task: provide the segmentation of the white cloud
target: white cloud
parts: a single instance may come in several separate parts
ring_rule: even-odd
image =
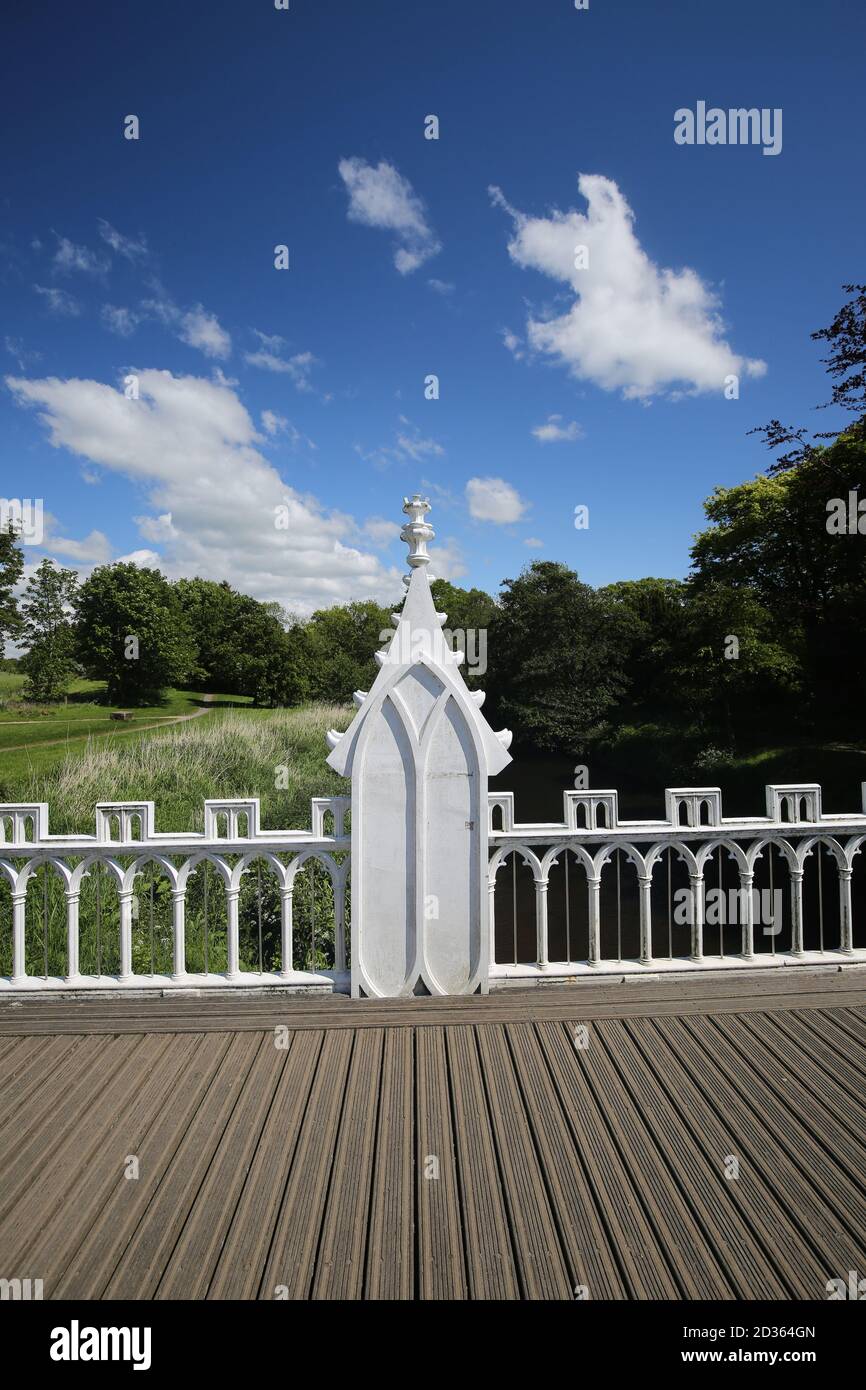
[[[21,371],[26,371],[36,362],[40,360],[42,355],[38,350],[26,348],[23,340],[14,338],[7,335],[4,339],[5,350],[14,357]]]
[[[49,531],[45,536],[42,548],[72,560],[83,566],[92,566],[107,563],[111,558],[113,551],[109,540],[102,531],[94,530],[81,541],[70,538],[58,537]]]
[[[149,254],[146,239],[142,236],[138,241],[134,239],[123,235],[104,219],[98,219],[100,234],[103,239],[115,253],[123,256],[133,263],[147,258]]]
[[[542,539],[535,537],[528,537],[524,539],[523,544],[527,547],[533,549],[543,549],[544,543]]]
[[[273,411],[267,409],[262,411],[261,416],[262,424],[265,430],[269,435],[274,436],[281,432],[286,432],[289,428],[289,422],[287,418]]]
[[[157,298],[143,301],[141,307],[145,313],[151,315],[173,330],[178,338],[186,344],[203,352],[206,357],[224,359],[231,355],[231,336],[219,323],[217,318],[198,304],[187,310],[183,310],[178,307],[158,282],[154,282]]]
[[[441,246],[428,222],[424,203],[414,191],[409,181],[402,177],[395,167],[383,159],[375,167],[357,156],[339,161],[338,170],[349,195],[348,219],[365,225],[395,232],[397,246],[393,257],[399,274],[409,274],[440,251]]]
[[[398,523],[382,518],[374,517],[368,519],[363,526],[363,531],[375,546],[383,548],[390,544],[399,537],[401,528]]]
[[[471,517],[476,520],[488,521],[498,524],[507,524],[519,521],[528,508],[528,503],[522,499],[516,489],[510,484],[500,478],[490,477],[482,478],[471,478],[466,485],[466,496]]]
[[[206,311],[200,303],[181,316],[178,336],[188,345],[201,350],[206,356],[224,359],[231,355],[231,337],[220,325],[215,315]]]
[[[575,441],[583,437],[583,430],[577,422],[573,421],[563,425],[563,416],[559,414],[548,415],[547,421],[542,425],[534,427],[530,433],[542,443]]]
[[[552,211],[549,217],[532,217],[510,207],[499,189],[490,188],[494,203],[507,211],[514,221],[514,233],[507,248],[513,262],[523,268],[533,268],[570,287],[575,299],[561,317],[528,318],[526,332],[530,347],[559,361],[576,378],[590,381],[607,390],[621,390],[625,397],[646,399],[656,394],[723,390],[726,375],[761,376],[766,363],[737,355],[725,340],[717,294],[689,267],[674,270],[656,265],[642,248],[634,232],[634,213],[614,181],[599,175],[579,175],[577,187],[587,202],[587,213]],[[588,266],[575,269],[576,248],[587,247]]]
[[[44,287],[38,284],[34,284],[33,289],[45,299],[49,312],[62,317],[78,317],[81,313],[81,305],[74,297],[63,290],[56,287]]]
[[[286,341],[278,335],[267,335],[253,329],[261,344],[260,350],[250,353],[245,353],[246,364],[269,371],[288,375],[298,391],[308,394],[314,391],[310,378],[313,367],[321,364],[311,351],[298,353],[286,359],[280,355]]]
[[[119,307],[106,303],[102,308],[101,315],[102,321],[109,330],[123,337],[132,336],[140,320],[138,315],[126,307]]]
[[[368,450],[358,444],[353,445],[355,452],[366,462],[381,470],[386,468],[393,463],[405,464],[410,461],[419,462],[426,458],[443,456],[445,452],[443,446],[433,438],[424,436],[418,427],[401,414],[393,445],[381,446]]]
[[[502,336],[504,344],[507,349],[517,361],[523,360],[526,354],[524,348],[522,339],[510,329],[506,328],[502,330]]]
[[[451,282],[446,282],[436,278],[430,278],[427,282],[429,287],[444,297],[450,296],[454,293],[456,286]]]
[[[155,564],[172,577],[199,575],[229,582],[242,591],[302,612],[355,598],[369,597],[391,603],[401,592],[399,568],[384,566],[375,555],[359,547],[363,532],[349,516],[326,508],[316,497],[289,487],[256,447],[261,440],[254,423],[234,389],[213,380],[149,369],[139,371],[140,400],[133,402],[112,386],[94,380],[6,378],[19,404],[36,408],[53,444],[94,465],[125,476],[144,487],[150,514],[137,520],[142,539],[162,549],[133,551],[134,562]],[[286,506],[287,530],[275,527],[276,508]]]
[[[55,269],[61,272],[79,272],[102,277],[108,269],[109,263],[104,257],[100,257],[86,247],[77,245],[67,238],[56,234],[58,243],[53,262]]]

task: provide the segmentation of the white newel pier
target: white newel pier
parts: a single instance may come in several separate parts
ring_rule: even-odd
[[[426,992],[435,995],[487,992],[489,973],[487,784],[509,761],[510,732],[494,734],[481,712],[483,693],[469,691],[459,669],[464,653],[451,651],[441,632],[448,615],[436,612],[429,584],[427,543],[435,534],[425,518],[430,503],[416,496],[402,508],[409,518],[400,535],[409,546],[408,592],[401,611],[391,616],[396,630],[386,651],[376,653],[380,669],[370,692],[355,692],[358,712],[345,734],[332,734],[329,764],[352,783],[352,863],[351,986],[353,996],[392,997]]]
[[[328,764],[351,781],[351,795],[313,798],[309,830],[263,828],[257,798],[206,801],[201,831],[161,832],[153,802],[97,804],[94,834],[51,833],[47,804],[0,804],[0,993],[256,990],[323,992],[350,987],[354,997],[469,994],[494,988],[572,980],[815,966],[839,969],[866,963],[866,783],[857,812],[827,813],[815,783],[766,787],[766,814],[726,817],[719,787],[667,788],[663,817],[651,821],[621,818],[617,790],[564,790],[561,822],[523,823],[516,819],[513,793],[488,790],[488,780],[509,764],[510,732],[494,733],[480,711],[484,695],[468,689],[432,599],[428,569],[429,503],[417,495],[404,503],[409,586],[371,689],[354,693],[357,712],[346,733],[330,732]]]

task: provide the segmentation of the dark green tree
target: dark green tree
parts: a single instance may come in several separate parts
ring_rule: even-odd
[[[76,571],[59,567],[49,559],[43,559],[26,586],[21,605],[23,643],[27,649],[21,665],[27,676],[25,698],[45,702],[57,701],[65,693],[74,670],[75,636],[72,617],[78,586]]]
[[[506,722],[517,738],[544,750],[582,751],[622,697],[626,686],[625,656],[634,626],[633,615],[584,583],[564,564],[545,561],[532,563],[517,579],[504,581],[501,602],[492,623],[488,648],[490,671],[488,687],[497,722]]]
[[[4,655],[6,642],[17,637],[21,629],[21,620],[14,590],[22,577],[24,565],[23,553],[18,543],[18,534],[14,525],[10,520],[6,530],[0,530],[0,656]]]
[[[143,704],[158,702],[166,689],[186,679],[195,659],[195,647],[184,612],[173,585],[158,571],[139,567],[131,563],[118,563],[97,568],[80,588],[77,606],[76,639],[77,654],[90,677],[107,681],[109,702]]]
[[[307,628],[310,658],[310,697],[317,700],[340,703],[350,700],[354,689],[369,689],[378,671],[373,652],[384,645],[383,634],[392,635],[391,610],[367,599],[314,612]]]

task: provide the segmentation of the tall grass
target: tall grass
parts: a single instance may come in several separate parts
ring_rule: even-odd
[[[23,799],[48,802],[52,832],[93,833],[96,801],[154,801],[157,831],[202,831],[204,799],[259,796],[265,829],[310,829],[310,798],[347,791],[349,785],[325,766],[327,728],[346,728],[353,712],[349,706],[320,706],[273,712],[233,710],[213,713],[127,745],[89,745],[42,777],[31,778]],[[66,908],[62,882],[52,868],[39,869],[28,893],[25,941],[28,974],[66,974]],[[280,906],[275,878],[258,861],[244,874],[240,903],[240,956],[242,970],[275,969],[280,965]],[[187,888],[187,970],[194,972],[226,970],[226,907],[221,883],[213,865],[200,865]],[[84,974],[116,973],[119,967],[119,909],[116,888],[106,870],[96,866],[83,881],[80,905],[80,963]],[[295,968],[326,968],[334,962],[333,892],[325,870],[311,862],[297,876],[294,900]],[[170,972],[172,945],[170,884],[160,868],[148,864],[137,881],[132,965],[137,974]],[[0,883],[0,976],[11,973],[11,902],[7,882]]]
[[[93,831],[95,803],[99,801],[154,800],[158,831],[202,831],[204,799],[259,796],[264,827],[302,829],[310,827],[310,798],[348,791],[348,784],[327,768],[325,734],[330,727],[347,728],[353,711],[351,707],[315,705],[302,708],[269,712],[219,711],[128,744],[87,745],[44,775],[33,775],[24,787],[24,800],[48,802],[52,831],[84,834]]]

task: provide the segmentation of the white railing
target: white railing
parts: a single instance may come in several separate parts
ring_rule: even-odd
[[[46,804],[0,805],[0,972],[0,990],[280,985],[328,989],[347,970],[347,894],[351,842],[346,826],[349,797],[314,798],[310,831],[261,829],[258,798],[205,801],[203,833],[158,833],[152,802],[100,803],[96,808],[96,835],[51,835]],[[297,968],[297,901],[303,909],[302,968]]]
[[[844,815],[823,814],[818,784],[767,786],[765,817],[723,818],[719,788],[668,788],[664,821],[620,820],[616,791],[565,791],[562,823],[515,824],[513,793],[489,794],[489,909],[491,980],[545,978],[611,971],[642,974],[648,971],[866,960],[866,864],[854,883],[855,861],[866,838],[866,782],[861,786],[863,811]],[[856,887],[860,909],[855,918],[852,887]]]

